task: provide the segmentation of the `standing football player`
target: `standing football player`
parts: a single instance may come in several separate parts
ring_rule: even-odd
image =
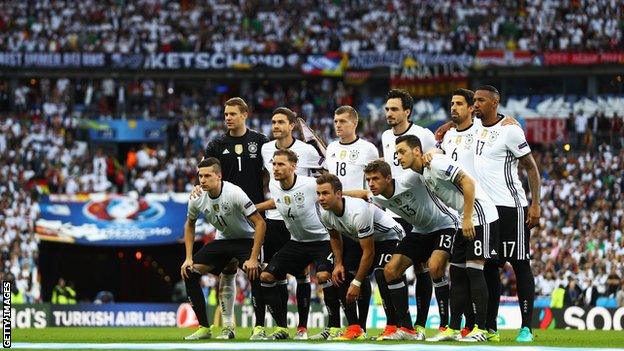
[[[339,139],[328,144],[326,154],[326,162],[329,172],[337,176],[345,189],[366,189],[366,182],[363,170],[369,162],[379,158],[379,153],[376,147],[370,142],[360,138],[356,132],[359,119],[358,113],[353,107],[345,105],[337,108],[334,114],[334,124],[335,132]],[[366,331],[366,326],[371,296],[371,286],[370,279],[365,279],[361,282],[359,298],[356,302],[360,326]],[[344,254],[350,251],[361,254],[360,244],[352,240],[343,240]]]

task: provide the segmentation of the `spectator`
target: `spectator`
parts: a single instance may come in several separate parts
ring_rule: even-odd
[[[67,285],[63,278],[59,278],[57,285],[53,288],[52,295],[51,303],[56,304],[76,304],[76,293],[71,283]]]
[[[624,307],[624,279],[621,284],[620,289],[617,293],[616,300],[618,308],[619,307]]]
[[[583,306],[583,293],[581,289],[577,284],[577,281],[571,277],[566,288],[565,287],[564,304],[566,306]]]

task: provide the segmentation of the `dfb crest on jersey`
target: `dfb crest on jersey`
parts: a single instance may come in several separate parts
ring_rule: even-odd
[[[465,141],[466,146],[471,146],[473,142],[473,138],[474,139],[472,134],[468,134]]]
[[[294,195],[295,201],[295,202],[298,206],[299,207],[303,206],[305,202],[305,197],[303,193],[302,192],[298,192]]]
[[[229,203],[227,202],[223,202],[222,205],[222,212],[225,214],[229,214],[231,210],[231,207]]]
[[[256,153],[257,153],[258,149],[257,143],[255,142],[251,142],[249,143],[248,144],[248,151],[253,154]]]
[[[239,155],[243,153],[243,145],[241,144],[236,144],[235,147],[235,153]]]
[[[359,150],[351,150],[349,155],[349,159],[350,161],[354,161],[358,158],[359,154]]]
[[[490,143],[493,143],[497,138],[499,133],[496,131],[492,131],[488,139],[489,144]]]
[[[347,154],[347,150],[343,149],[340,152],[339,157],[342,161],[343,160],[346,158]]]

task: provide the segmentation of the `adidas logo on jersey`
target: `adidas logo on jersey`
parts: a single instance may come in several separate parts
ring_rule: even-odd
[[[490,254],[493,255],[497,255],[497,252],[493,249]]]
[[[226,149],[221,153],[224,154],[229,154],[230,152]]]

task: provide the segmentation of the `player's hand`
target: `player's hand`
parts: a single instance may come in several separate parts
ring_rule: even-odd
[[[255,258],[251,258],[244,262],[243,266],[243,270],[247,273],[249,280],[252,281],[260,277],[260,266],[258,260]]]
[[[347,292],[346,298],[348,303],[352,303],[359,298],[360,292],[360,287],[357,286],[353,284],[350,284],[350,285]]]
[[[466,219],[465,215],[462,224],[462,233],[465,238],[469,240],[473,240],[476,236],[473,222],[471,217],[467,217]]]
[[[202,189],[201,186],[197,185],[196,184],[190,194],[190,199],[196,199],[200,197],[202,193]]]
[[[185,259],[181,267],[181,275],[183,279],[188,279],[188,272],[193,270],[193,264],[194,264],[192,259]]]
[[[502,126],[511,125],[515,125],[520,126],[519,122],[514,118],[510,116],[505,116],[501,124]]]
[[[426,152],[422,157],[422,162],[425,167],[429,167],[430,163],[433,158],[433,155],[435,155],[431,152]]]
[[[332,280],[336,286],[340,285],[344,282],[345,278],[345,271],[344,266],[340,264],[341,265],[336,265],[333,271],[332,276]]]
[[[452,122],[446,122],[446,123],[437,128],[434,134],[435,138],[437,142],[441,142],[442,141],[444,136],[448,130],[452,127]]]
[[[540,205],[534,203],[529,207],[528,212],[528,217],[526,220],[526,222],[529,228],[530,229],[538,225],[541,211]]]

